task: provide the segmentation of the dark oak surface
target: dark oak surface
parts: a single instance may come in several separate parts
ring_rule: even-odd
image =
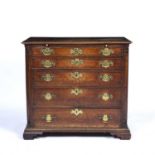
[[[128,46],[132,42],[123,37],[76,37],[31,37],[23,42],[25,44],[26,52],[26,74],[27,96],[27,126],[23,135],[24,139],[32,139],[47,133],[54,134],[66,134],[70,133],[79,134],[87,134],[91,135],[96,134],[103,134],[108,133],[121,139],[130,139],[131,135],[127,125],[127,100],[128,78]],[[78,55],[74,55],[71,50],[78,47],[82,52]],[[42,51],[47,48],[53,51],[50,55],[45,55]],[[107,66],[101,65],[101,61],[105,61],[112,62],[112,65]],[[113,51],[108,55],[103,55],[102,50],[106,50],[104,49]],[[54,66],[45,66],[45,61],[54,62]],[[102,76],[106,74],[111,78],[106,81],[107,77]],[[47,75],[52,77],[47,80]]]

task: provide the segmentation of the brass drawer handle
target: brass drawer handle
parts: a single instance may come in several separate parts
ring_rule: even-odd
[[[71,54],[71,55],[76,56],[82,55],[83,53],[82,49],[78,48],[74,48],[70,50]]]
[[[82,64],[83,64],[83,60],[81,60],[77,58],[76,58],[72,60],[71,59],[71,64],[74,65],[78,66]]]
[[[108,82],[114,78],[110,75],[106,73],[104,74],[99,76],[100,79],[105,82]]]
[[[99,118],[103,123],[107,123],[112,119],[111,115],[105,114],[101,115],[103,116],[99,116]]]
[[[114,63],[112,62],[114,61],[108,60],[102,60],[104,61],[100,61],[99,64],[101,67],[105,68],[109,68],[111,65],[112,67]]]
[[[55,66],[55,62],[53,61],[48,60],[44,60],[40,63],[44,66],[42,67],[49,68]]]
[[[70,113],[75,115],[76,116],[82,115],[83,113],[83,111],[77,108],[76,109],[72,109]]]
[[[43,94],[44,99],[48,101],[52,100],[53,98],[54,100],[55,95],[50,93],[51,92],[45,92],[47,93]]]
[[[82,73],[78,72],[74,72],[72,73],[71,74],[71,78],[76,79],[78,79],[82,77],[83,76]]]
[[[46,81],[47,82],[52,81],[54,77],[52,74],[46,73],[48,74],[46,74],[42,76],[42,80]]]
[[[106,92],[101,95],[99,95],[103,101],[108,101],[113,98],[113,95]]]
[[[105,113],[102,117],[102,121],[105,123],[107,123],[109,121],[110,117],[106,114]]]
[[[46,48],[42,48],[41,51],[44,56],[49,56],[53,54],[54,54],[54,50],[48,47],[44,47]]]
[[[52,118],[51,114],[48,114],[42,117],[47,123],[51,123],[53,120],[53,116]]]
[[[109,56],[115,52],[113,50],[108,48],[108,45],[105,45],[105,48],[100,50],[101,55],[105,56]]]
[[[75,89],[71,89],[71,94],[75,95],[76,96],[77,96],[83,93],[83,90],[78,88],[73,88]]]

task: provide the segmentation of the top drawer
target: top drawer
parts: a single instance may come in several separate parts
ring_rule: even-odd
[[[72,57],[81,56],[101,56],[106,57],[117,56],[121,56],[123,52],[123,47],[120,45],[106,45],[99,47],[71,47],[73,48],[65,47],[54,47],[39,45],[41,46],[37,45],[31,47],[31,51],[33,56],[47,56],[45,57],[52,56],[68,56]]]

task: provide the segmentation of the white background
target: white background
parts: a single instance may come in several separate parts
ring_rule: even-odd
[[[110,154],[129,155],[133,154],[150,155],[155,155],[154,143],[155,137],[155,107],[154,99],[155,95],[154,86],[155,76],[154,72],[155,60],[155,7],[154,0],[69,0],[0,0],[0,155],[29,154],[35,153],[40,154],[57,154],[78,155],[87,154],[91,155],[98,154]],[[128,122],[132,135],[132,139],[128,141],[122,141],[116,138],[98,137],[53,137],[39,138],[32,141],[23,141],[22,134],[26,124],[26,112],[25,89],[25,60],[24,47],[20,42],[30,36],[125,36],[133,42],[130,47],[129,92],[129,117]]]

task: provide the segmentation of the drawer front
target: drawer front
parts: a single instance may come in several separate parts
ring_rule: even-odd
[[[107,108],[107,107],[111,108],[112,107],[117,108],[115,107],[120,107],[121,99],[121,89],[118,88],[114,89],[106,89],[90,88],[74,87],[72,88],[65,88],[45,89],[34,89],[34,100],[33,102],[35,107],[79,107]]]
[[[35,109],[33,112],[33,123],[34,127],[53,128],[74,127],[97,127],[116,128],[120,126],[120,110],[116,109],[80,109],[74,108],[72,109]]]
[[[51,68],[65,69],[84,68],[91,68],[106,69],[121,69],[122,65],[121,63],[124,62],[119,58],[106,58],[102,59],[86,58],[53,58],[37,57],[33,57],[32,62],[32,67],[34,68],[38,68],[53,69]]]
[[[33,56],[47,56],[45,57],[54,56],[69,56],[73,57],[80,56],[102,56],[106,57],[113,56],[121,56],[123,52],[123,47],[120,45],[104,45],[101,47],[92,47],[80,48],[76,47],[70,48],[66,47],[49,47],[43,46],[39,45],[41,46],[33,46],[31,47],[31,51]]]
[[[50,71],[52,70],[46,70],[42,71],[38,70],[33,70],[34,76],[33,75],[34,79],[33,80],[34,86],[44,86],[48,87],[55,86],[79,86],[77,85],[86,86],[120,86],[122,81],[122,73],[120,72],[106,72],[88,71],[83,71],[79,70],[75,71],[76,70],[70,71],[65,71],[57,70]]]

